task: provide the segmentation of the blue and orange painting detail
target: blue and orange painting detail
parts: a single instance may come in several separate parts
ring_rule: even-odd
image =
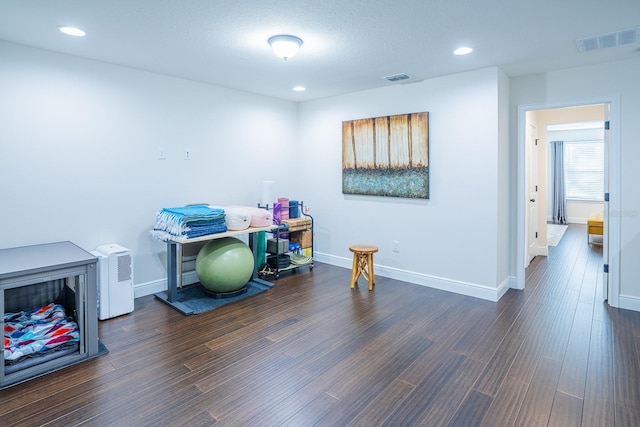
[[[428,150],[429,112],[414,113],[346,121],[342,122],[342,148],[343,194],[351,194],[409,198],[429,199]]]

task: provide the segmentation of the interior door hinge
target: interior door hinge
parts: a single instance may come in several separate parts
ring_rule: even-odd
[[[535,140],[535,144],[537,147],[539,139],[537,137]]]
[[[609,272],[609,268],[608,264],[604,264],[604,273],[608,273]]]
[[[609,193],[607,192],[608,193],[604,193],[604,201],[609,202]]]
[[[605,121],[604,125],[604,129],[607,130],[611,129],[610,128],[610,121]]]
[[[538,232],[535,232],[535,238],[538,238]]]

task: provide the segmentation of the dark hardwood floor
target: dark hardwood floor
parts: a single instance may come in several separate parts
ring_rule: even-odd
[[[526,291],[510,290],[498,303],[494,303],[379,277],[372,293],[362,281],[358,290],[349,290],[350,271],[324,264],[280,277],[274,289],[205,314],[185,317],[151,296],[137,299],[133,314],[100,322],[100,337],[111,353],[0,391],[0,425],[178,426],[182,425],[269,426],[447,426],[640,426],[640,313],[609,308],[602,300],[602,248],[586,245],[585,226],[571,225],[558,247],[551,247],[549,257],[536,257],[527,272]]]

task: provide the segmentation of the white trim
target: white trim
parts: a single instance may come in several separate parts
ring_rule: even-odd
[[[525,155],[526,147],[526,112],[535,109],[524,106],[518,106],[517,125],[517,145],[516,186],[517,184],[516,193],[516,282],[515,289],[523,290],[525,286],[525,269],[529,262],[525,258],[526,254],[525,245],[526,240],[525,226],[526,222],[525,217],[526,203],[525,205],[526,183],[525,177],[526,171],[526,159]]]
[[[488,286],[443,278],[405,270],[374,264],[375,272],[377,276],[385,277],[403,281],[418,285],[424,286],[496,302],[511,288],[514,288],[516,278],[512,276],[508,277],[496,288]],[[134,285],[134,298],[150,295],[167,290],[167,279],[161,279]],[[316,261],[348,269],[352,269],[352,259],[315,252],[314,257]],[[195,270],[183,273],[183,284],[187,285],[199,282]]]
[[[609,192],[610,196],[609,207],[609,219],[604,223],[610,227],[606,231],[608,238],[609,272],[608,274],[609,282],[609,288],[608,303],[613,307],[619,307],[620,285],[621,226],[621,217],[612,215],[612,213],[621,211],[621,171],[620,126],[621,122],[620,105],[620,99],[619,96],[610,100],[609,157],[609,176]]]
[[[579,224],[586,225],[587,223],[587,218],[569,217],[567,219],[567,223]]]
[[[513,276],[509,276],[498,286],[497,291],[497,299],[496,301],[500,299],[509,289],[516,289],[516,278]]]
[[[619,304],[618,308],[631,310],[640,312],[640,298],[635,296],[625,295],[619,295]]]
[[[376,264],[374,264],[374,269],[376,276],[385,277],[410,283],[465,295],[495,302],[511,288],[514,282],[514,277],[508,277],[496,288],[483,285],[444,278]],[[348,269],[352,268],[352,259],[316,252],[313,257],[316,261]]]
[[[517,175],[516,216],[516,289],[524,289],[525,283],[525,212],[526,206],[525,187],[525,162],[526,112],[530,111],[600,104],[608,104],[610,108],[610,128],[608,169],[609,177],[609,186],[608,191],[610,195],[609,212],[619,212],[621,204],[620,199],[621,168],[620,163],[620,100],[618,95],[610,98],[590,99],[559,104],[539,104],[519,105],[517,113],[517,160],[516,171]],[[610,227],[607,231],[609,246],[609,288],[608,303],[615,308],[619,306],[620,233],[620,219],[610,215],[608,222]]]
[[[167,290],[167,278],[161,279],[134,285],[134,298],[137,298],[165,291]],[[183,273],[183,285],[187,285],[195,283],[199,281],[195,272],[196,271],[191,271]]]
[[[167,283],[166,279],[157,280],[134,285],[134,298],[139,298],[145,296],[150,295],[167,290]]]

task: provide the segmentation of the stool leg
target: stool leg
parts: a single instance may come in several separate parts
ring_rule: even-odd
[[[358,254],[354,253],[353,259],[352,272],[350,288],[352,289],[356,286],[357,282],[357,278],[359,274],[358,271],[359,266],[358,259]]]
[[[369,275],[368,279],[369,285],[369,291],[373,290],[375,278],[374,274],[373,255],[372,253],[369,253],[367,259],[368,257],[368,263]]]

